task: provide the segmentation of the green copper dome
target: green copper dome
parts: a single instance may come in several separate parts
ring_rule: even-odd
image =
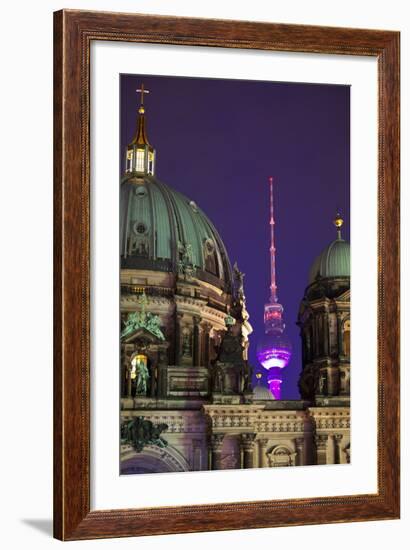
[[[217,231],[207,216],[194,202],[157,179],[155,175],[156,151],[148,141],[146,125],[146,112],[144,104],[144,94],[148,92],[142,84],[139,90],[141,97],[135,136],[126,149],[125,162],[125,169],[121,184],[120,199],[120,249],[122,269],[131,269],[172,272],[190,279],[196,278],[217,286],[225,291],[231,289],[232,271],[225,247]]]
[[[124,177],[121,186],[120,218],[122,225],[120,229],[121,241],[121,268],[144,269],[180,273],[188,269],[193,276],[223,288],[231,285],[232,271],[227,253],[221,238],[212,223],[203,211],[191,200],[179,192],[175,191],[152,175],[146,174],[142,177],[136,178],[131,174]]]
[[[338,238],[329,244],[316,259],[311,267],[309,279],[309,285],[319,278],[331,278],[350,277],[350,244],[341,238],[339,233]]]

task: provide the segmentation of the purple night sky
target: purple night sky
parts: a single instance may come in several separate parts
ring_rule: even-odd
[[[240,270],[245,272],[245,291],[250,319],[254,331],[250,338],[250,363],[257,368],[256,349],[257,341],[264,331],[263,308],[269,296],[270,273],[269,258],[269,197],[268,176],[274,176],[275,226],[278,296],[283,306],[287,333],[293,345],[293,357],[283,374],[282,399],[299,399],[297,383],[301,368],[301,343],[296,322],[299,305],[308,282],[309,269],[315,258],[336,235],[332,220],[338,208],[346,221],[341,235],[350,241],[350,87],[338,85],[279,83],[273,82],[134,75],[121,75],[121,173],[126,146],[134,136],[139,96],[136,92],[142,81],[151,94],[145,96],[148,137],[157,154],[156,176],[197,203],[214,223],[226,246],[232,265],[237,259]]]

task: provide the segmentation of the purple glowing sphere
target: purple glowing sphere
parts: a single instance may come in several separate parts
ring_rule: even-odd
[[[257,357],[259,362],[266,370],[275,369],[282,369],[286,367],[290,361],[292,349],[291,343],[284,333],[279,331],[277,332],[269,332],[264,334],[257,346]]]

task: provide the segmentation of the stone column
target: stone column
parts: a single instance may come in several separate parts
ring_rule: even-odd
[[[178,313],[176,313],[175,316],[175,365],[179,366],[181,364],[182,348],[182,336],[181,323],[183,315],[184,314]]]
[[[306,338],[305,333],[303,329],[300,329],[301,347],[301,354],[302,366],[302,370],[304,369],[306,362]]]
[[[159,398],[166,398],[167,396],[167,366],[162,364],[159,364],[157,368],[157,385],[156,396]]]
[[[346,461],[347,464],[350,464],[351,460],[350,449],[350,443],[348,443],[348,444],[343,451],[345,453]]]
[[[157,376],[157,386],[156,393],[157,397],[162,398],[167,397],[167,373],[168,357],[166,349],[159,349],[158,353]]]
[[[218,433],[213,433],[210,438],[210,442],[211,456],[210,464],[208,465],[209,469],[213,470],[217,470],[221,469],[221,459],[222,449],[224,434]]]
[[[269,467],[267,456],[267,451],[268,439],[260,439],[259,441],[258,439],[259,449],[259,467],[261,468],[265,468]]]
[[[341,464],[344,462],[343,458],[342,447],[342,443],[343,435],[341,434],[334,434],[334,440],[335,460],[335,464]]]
[[[316,448],[317,456],[317,464],[319,465],[323,465],[328,463],[327,460],[327,452],[328,438],[328,434],[316,434],[315,439]]]
[[[329,346],[329,315],[327,311],[326,311],[323,316],[323,329],[324,347],[323,351],[325,356],[328,356],[330,347]]]
[[[316,348],[315,356],[319,358],[322,354],[321,345],[322,335],[320,329],[321,317],[321,313],[316,313],[315,318],[315,350]]]
[[[319,312],[317,316],[317,344],[318,356],[321,357],[324,355],[324,343],[323,338],[324,340],[323,327],[323,313]]]
[[[303,437],[299,437],[294,439],[296,451],[296,466],[300,466],[305,465],[305,440]]]
[[[149,390],[149,397],[153,398],[157,395],[158,375],[158,367],[157,369],[158,361],[158,350],[153,346],[150,351],[148,355],[149,364],[148,368],[149,372],[149,382],[148,386]]]
[[[127,397],[130,398],[132,397],[132,388],[131,369],[131,365],[130,365],[126,368],[127,378]]]
[[[254,433],[246,433],[241,435],[241,444],[243,451],[243,468],[245,469],[254,468],[254,445],[256,434]]]
[[[317,334],[318,336],[317,323],[317,316],[316,314],[313,318],[312,323],[312,331],[313,337],[312,346],[313,354],[313,358],[317,358],[318,354],[318,339]]]
[[[200,326],[201,318],[194,315],[193,320],[194,325],[193,328],[193,366],[200,366],[201,360],[201,352],[200,354],[201,346],[201,328]]]
[[[344,355],[343,350],[343,334],[342,327],[343,329],[342,322],[342,314],[339,312],[337,312],[337,332],[338,352],[339,358],[340,358]]]
[[[205,367],[209,367],[210,356],[209,352],[210,342],[210,333],[211,325],[208,323],[204,323],[202,326],[203,333],[202,342],[203,346],[202,344],[203,353],[202,362]]]
[[[192,459],[193,467],[194,471],[200,471],[203,469],[202,464],[202,447],[201,440],[193,440],[192,443]]]

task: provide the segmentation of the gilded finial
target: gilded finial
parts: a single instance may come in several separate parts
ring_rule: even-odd
[[[339,212],[338,212],[335,217],[334,222],[333,222],[336,227],[339,228],[343,225],[344,221]]]
[[[138,111],[140,114],[144,114],[145,113],[144,102],[144,94],[146,94],[150,93],[148,89],[147,91],[144,87],[144,84],[142,83],[140,88],[135,91],[139,92],[141,95],[140,102],[140,106]]]
[[[338,239],[341,239],[341,228],[344,222],[344,221],[340,213],[341,212],[337,212],[335,219],[333,221],[334,224],[337,229],[337,233]]]

